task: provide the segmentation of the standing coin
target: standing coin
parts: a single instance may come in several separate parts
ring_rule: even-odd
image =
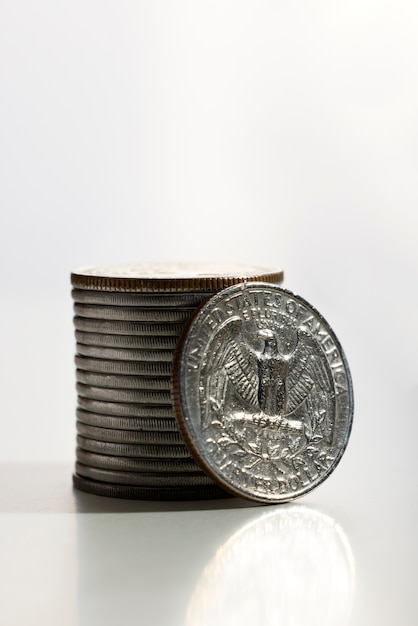
[[[174,402],[181,431],[199,465],[221,485],[235,494],[262,502],[286,502],[306,493],[321,483],[336,467],[346,447],[351,429],[353,402],[351,379],[346,359],[337,338],[324,318],[302,298],[274,285],[255,283],[234,286],[219,293],[200,309],[189,328],[174,368]]]
[[[149,294],[145,293],[135,293],[95,291],[78,289],[73,289],[72,293],[73,301],[84,304],[92,304],[110,306],[130,306],[152,308],[185,308],[189,307],[194,309],[209,299],[215,292],[178,293],[174,292]]]

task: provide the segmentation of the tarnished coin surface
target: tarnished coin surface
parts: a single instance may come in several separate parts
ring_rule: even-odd
[[[143,473],[195,473],[201,470],[193,458],[184,458],[176,459],[128,457],[111,456],[106,454],[99,454],[87,451],[77,446],[76,453],[76,457],[78,461],[91,467],[95,467],[101,469],[108,469],[118,471],[127,471]]]
[[[120,349],[161,350],[175,350],[179,340],[177,336],[153,336],[149,335],[143,336],[137,335],[133,336],[127,335],[114,335],[108,334],[92,333],[81,331],[76,331],[75,336],[78,344],[89,345],[87,346],[114,348]]]
[[[80,268],[71,274],[71,283],[74,288],[107,291],[162,292],[217,291],[231,285],[246,281],[262,280],[267,282],[278,283],[283,280],[283,272],[275,268],[270,268],[235,264],[209,263],[166,263],[142,264],[132,263],[126,264]]]
[[[116,321],[146,322],[157,323],[181,323],[189,320],[193,313],[194,309],[188,309],[184,310],[179,308],[175,309],[151,309],[132,307],[118,307],[110,306],[90,305],[74,303],[74,311],[77,316],[84,317],[90,319]]]
[[[196,315],[178,352],[173,370],[174,401],[180,429],[198,464],[222,486],[237,495],[261,502],[285,502],[307,493],[322,482],[335,468],[347,445],[351,427],[353,407],[353,393],[347,361],[337,338],[325,319],[304,299],[275,285],[252,283],[230,287],[214,296]]]
[[[131,499],[161,501],[181,501],[198,500],[227,498],[231,495],[216,485],[212,485],[197,487],[191,486],[187,487],[144,487],[115,485],[86,478],[73,474],[73,483],[74,487],[82,491],[96,495],[126,499]]]
[[[166,391],[170,391],[170,378],[161,378],[144,377],[129,375],[112,375],[102,374],[76,369],[76,377],[77,381],[85,384],[99,387],[103,387],[111,389],[126,389]]]
[[[98,304],[108,306],[128,306],[152,308],[195,308],[208,300],[216,292],[202,292],[178,293],[174,292],[164,293],[135,293],[94,291],[79,289],[74,289],[72,292],[73,301],[85,304]]]

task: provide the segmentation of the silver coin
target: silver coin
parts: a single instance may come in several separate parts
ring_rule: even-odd
[[[134,444],[123,444],[103,442],[77,435],[77,445],[81,448],[88,451],[111,456],[151,458],[168,458],[172,459],[177,458],[189,458],[190,454],[187,447],[183,444],[171,445]]]
[[[80,289],[73,289],[72,293],[73,301],[84,304],[92,304],[110,306],[131,306],[149,308],[184,308],[189,307],[194,309],[209,299],[215,292],[180,293],[172,292],[151,294],[142,293],[111,292],[86,290]]]
[[[145,431],[119,430],[93,426],[87,425],[77,420],[76,424],[77,432],[81,435],[88,438],[103,442],[109,442],[125,444],[141,444],[164,445],[170,445],[185,444],[179,432],[164,432],[162,429],[158,431]]]
[[[107,415],[116,417],[158,419],[164,419],[168,418],[175,419],[174,409],[172,405],[160,406],[162,405],[133,404],[97,401],[80,396],[78,396],[78,407],[84,410],[102,415]]]
[[[198,313],[190,327],[179,355],[179,367],[174,371],[175,383],[174,401],[181,431],[202,468],[220,484],[235,494],[262,502],[285,502],[307,493],[322,482],[336,467],[346,447],[351,429],[353,402],[351,379],[346,359],[337,338],[323,317],[302,298],[274,285],[259,283],[249,283],[228,288],[214,296]]]
[[[174,350],[178,344],[179,338],[175,336],[174,337],[166,336],[115,335],[102,334],[79,331],[75,331],[76,341],[80,344],[92,346],[122,349],[161,350]]]
[[[150,404],[170,405],[171,401],[170,392],[164,391],[131,390],[113,389],[109,389],[87,385],[78,382],[76,386],[77,391],[80,396],[96,400],[107,402],[139,403]]]
[[[73,484],[76,489],[95,495],[126,499],[160,501],[186,501],[195,500],[218,499],[230,497],[231,495],[216,485],[211,485],[199,487],[146,487],[115,485],[89,479],[73,474]]]
[[[176,420],[173,418],[158,418],[144,417],[140,418],[111,416],[91,412],[78,408],[76,414],[79,421],[91,426],[110,429],[134,431],[152,431],[179,432]]]
[[[170,378],[161,378],[141,377],[129,375],[111,375],[95,373],[83,370],[76,369],[76,380],[84,384],[112,389],[126,389],[166,391],[170,391]]]
[[[118,471],[128,471],[140,473],[194,473],[201,471],[194,459],[190,458],[177,459],[147,458],[135,458],[112,456],[85,451],[81,448],[77,446],[76,453],[76,457],[78,461],[91,467],[96,467],[100,469],[108,469]]]
[[[188,321],[193,314],[195,309],[184,310],[178,309],[148,309],[132,307],[118,307],[94,305],[89,305],[74,303],[74,311],[76,315],[88,319],[131,322],[172,323],[182,323]]]
[[[74,319],[74,327],[78,330],[95,333],[125,335],[139,335],[144,336],[149,335],[157,337],[164,336],[179,337],[182,333],[185,327],[185,322],[176,324],[172,323],[133,322],[125,321],[111,321],[92,319],[76,316]]]
[[[155,377],[165,377],[170,376],[172,367],[171,363],[165,362],[152,362],[140,361],[136,362],[122,361],[116,361],[91,358],[75,355],[75,362],[78,369],[105,374],[126,375],[133,375]]]
[[[171,350],[147,350],[121,349],[101,347],[91,346],[77,343],[77,351],[79,355],[100,359],[118,361],[131,361],[156,362],[160,363],[162,362],[171,363],[175,352]]]
[[[105,470],[88,466],[78,462],[75,467],[77,475],[101,482],[119,485],[130,485],[142,487],[197,487],[211,485],[215,484],[212,479],[207,476],[202,472],[198,474],[164,474],[160,475],[152,474]]]

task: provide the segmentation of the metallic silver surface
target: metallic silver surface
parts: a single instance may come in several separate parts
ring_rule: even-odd
[[[109,389],[76,383],[77,392],[80,396],[96,400],[108,402],[137,403],[171,405],[171,401],[170,392],[166,391],[127,390],[117,389]]]
[[[145,293],[136,293],[114,292],[97,291],[78,289],[73,289],[72,294],[73,300],[78,303],[111,306],[128,306],[152,308],[184,308],[189,307],[194,309],[209,299],[216,292],[178,293],[174,292],[149,294]]]
[[[77,351],[79,355],[100,359],[118,361],[141,361],[146,363],[159,362],[171,363],[175,352],[171,350],[145,350],[106,348],[107,347],[85,346],[87,345],[77,343]]]
[[[76,369],[76,381],[84,384],[112,389],[126,389],[166,391],[170,391],[170,377],[162,378],[142,377],[130,375],[112,375],[102,374]]]
[[[80,317],[76,316],[74,320],[75,329],[87,332],[107,334],[128,335],[139,335],[143,336],[148,335],[156,337],[161,336],[179,337],[182,333],[185,327],[185,323],[172,324],[168,323],[136,322],[99,320]]]
[[[75,488],[92,494],[116,498],[129,499],[173,501],[180,501],[214,499],[227,498],[231,496],[216,485],[211,485],[199,487],[195,487],[191,486],[187,487],[142,487],[115,485],[92,480],[74,474],[73,477],[73,484]]]
[[[140,431],[126,430],[119,430],[93,426],[88,425],[78,420],[76,423],[77,432],[82,436],[99,441],[128,444],[142,444],[165,445],[175,445],[184,443],[179,431],[171,431],[165,432],[162,424],[159,430],[150,431],[138,430]]]
[[[77,445],[82,449],[100,454],[123,457],[158,458],[172,459],[185,458],[189,458],[190,454],[188,448],[184,445],[171,445],[125,444],[121,444],[106,442],[101,442],[78,435],[77,436]]]
[[[153,431],[178,432],[178,426],[175,418],[144,418],[124,417],[112,416],[95,413],[78,408],[76,414],[79,421],[91,426],[120,430],[137,431]]]
[[[135,322],[168,323],[182,323],[188,321],[194,312],[194,308],[185,310],[178,309],[160,309],[154,308],[150,309],[133,307],[119,307],[96,305],[89,305],[74,303],[74,311],[77,316],[83,317],[88,319],[126,321]]]
[[[81,476],[102,482],[119,485],[129,485],[143,487],[197,487],[211,485],[215,485],[214,481],[202,472],[198,474],[168,474],[168,473],[160,475],[153,473],[140,473],[119,471],[105,470],[97,468],[93,468],[87,465],[78,462],[75,467],[76,473]]]
[[[174,369],[174,399],[180,427],[187,442],[201,466],[223,486],[238,495],[262,502],[285,502],[307,493],[323,481],[337,465],[347,444],[352,422],[353,398],[350,374],[344,354],[334,333],[320,314],[303,299],[274,285],[251,283],[231,287],[216,295],[199,311],[189,329]]]
[[[143,404],[132,404],[113,402],[99,401],[80,396],[78,396],[78,404],[81,409],[98,414],[121,417],[148,418],[161,419],[168,418],[175,419],[174,409],[171,404],[166,406]]]
[[[108,469],[118,471],[128,471],[142,473],[147,473],[151,472],[160,473],[195,473],[201,470],[193,458],[174,459],[146,458],[124,457],[93,453],[77,447],[76,452],[76,457],[78,461],[91,467],[96,467],[102,469]]]
[[[174,350],[178,344],[179,338],[176,336],[153,336],[149,335],[143,336],[137,335],[133,336],[127,335],[116,335],[93,333],[79,331],[75,331],[76,341],[80,344],[99,347],[104,347],[121,349],[162,350]]]
[[[167,362],[152,362],[140,361],[136,362],[122,361],[116,361],[91,358],[75,355],[75,364],[79,369],[97,373],[121,375],[133,375],[155,377],[166,377],[171,374],[172,364]]]

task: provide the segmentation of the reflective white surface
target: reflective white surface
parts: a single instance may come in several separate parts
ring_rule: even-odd
[[[31,624],[100,625],[150,623],[158,625],[281,624],[288,626],[304,624],[382,625],[415,623],[417,603],[415,589],[417,570],[417,501],[416,492],[401,489],[408,481],[399,477],[400,488],[395,494],[393,482],[376,489],[381,473],[373,470],[362,476],[348,464],[308,497],[288,505],[258,506],[238,499],[191,503],[154,503],[114,500],[71,491],[70,465],[5,465],[1,467],[0,539],[1,562],[2,618],[6,624]]]

